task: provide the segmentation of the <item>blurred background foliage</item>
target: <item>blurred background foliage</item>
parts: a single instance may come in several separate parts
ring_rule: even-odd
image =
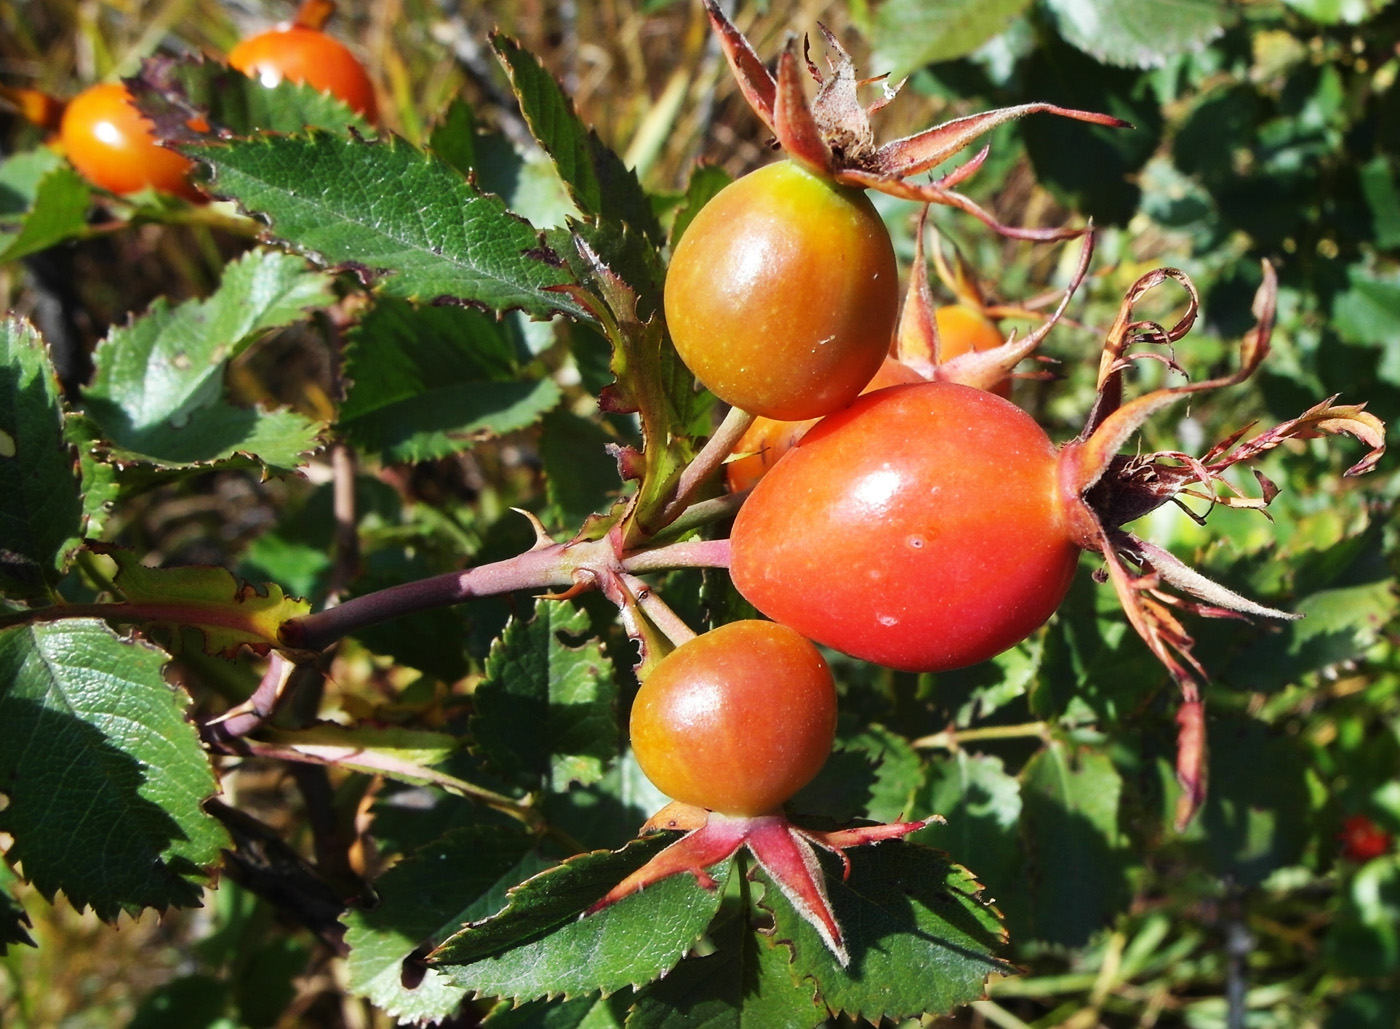
[[[1086,573],[1047,632],[990,664],[938,677],[898,675],[843,661],[843,750],[804,796],[811,809],[839,813],[850,771],[870,795],[847,811],[885,818],[935,809],[949,820],[924,836],[978,873],[1007,917],[1018,976],[992,982],[989,999],[932,1024],[941,1026],[1391,1029],[1400,1013],[1400,721],[1393,460],[1362,482],[1341,478],[1357,449],[1303,443],[1271,456],[1264,471],[1283,488],[1271,516],[1215,510],[1206,528],[1168,507],[1139,529],[1233,587],[1309,615],[1287,628],[1193,621],[1210,685],[1210,801],[1185,834],[1171,830],[1174,688]],[[1136,126],[1120,133],[1037,117],[996,131],[989,160],[966,189],[1008,223],[1047,224],[1092,217],[1100,230],[1092,276],[1047,347],[1055,378],[1019,380],[1014,397],[1062,440],[1074,434],[1091,401],[1098,337],[1136,277],[1164,263],[1186,270],[1203,294],[1203,319],[1176,355],[1199,378],[1229,365],[1266,259],[1282,281],[1274,354],[1253,383],[1154,419],[1144,445],[1195,452],[1254,419],[1272,425],[1337,392],[1392,422],[1400,413],[1400,5],[1364,0],[1189,0],[1149,4],[1127,0],[771,0],[739,4],[733,16],[765,58],[820,21],[848,43],[861,70],[908,78],[900,98],[876,120],[884,139],[975,110],[1037,100],[1112,112]],[[771,157],[763,130],[736,92],[696,2],[343,2],[333,30],[355,46],[382,87],[387,127],[420,144],[455,97],[515,147],[528,147],[505,80],[483,41],[495,26],[541,57],[599,132],[663,199],[683,191],[698,161],[736,176]],[[41,947],[11,946],[0,960],[0,1024],[20,1026],[376,1026],[387,1019],[344,991],[341,961],[253,894],[226,880],[200,910],[104,926],[19,886],[0,862],[0,899],[20,897]],[[582,495],[546,494],[541,467],[573,463],[531,429],[431,462],[385,465],[363,480],[365,588],[528,547],[525,525],[502,516],[511,505],[552,512],[551,527],[567,529],[606,495],[607,461],[573,477]],[[290,4],[197,0],[0,0],[0,77],[67,96],[158,51],[221,54],[238,38],[292,13]],[[301,593],[323,591],[325,534],[328,492],[314,466],[308,477],[268,481],[226,471],[143,497],[108,534],[161,560],[225,561]],[[203,227],[140,223],[0,269],[0,298],[80,353],[155,297],[203,295],[241,243]],[[342,652],[332,673],[340,705],[437,711],[453,682],[473,674],[507,611],[492,604],[365,636]],[[946,249],[959,248],[993,304],[1024,304],[1066,281],[1075,249],[1003,241],[966,217],[940,210],[933,215]],[[338,398],[337,370],[303,328],[274,336],[232,366],[231,385],[245,400],[274,399],[320,415]],[[299,846],[310,846],[300,798],[278,770],[253,766],[224,785]],[[174,674],[199,700],[246,693],[259,670],[189,655]],[[607,378],[588,339],[576,340],[572,402],[551,417],[591,426],[586,391]],[[694,621],[733,600],[680,576],[666,595]],[[430,831],[390,809],[377,826],[386,854],[405,852]],[[912,252],[913,206],[878,196],[906,265]],[[10,153],[36,146],[35,130],[0,112],[0,141]],[[563,209],[545,164],[515,195]],[[1168,320],[1184,301],[1167,286],[1144,301],[1143,315]],[[539,360],[558,371],[570,363],[545,339]],[[559,820],[599,817],[585,796]]]

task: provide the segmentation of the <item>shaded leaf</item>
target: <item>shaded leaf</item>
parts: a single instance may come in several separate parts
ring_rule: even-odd
[[[1029,0],[887,0],[876,8],[869,33],[875,53],[872,66],[897,81],[924,65],[966,56],[1005,30],[1013,19],[1031,5]]]
[[[337,426],[358,447],[380,451],[386,461],[428,461],[466,450],[478,439],[526,428],[559,402],[560,391],[552,379],[522,380],[515,359],[515,348],[501,324],[476,311],[449,307],[419,307],[384,297],[349,334],[345,373],[351,381]]]
[[[234,197],[247,211],[266,218],[273,235],[333,265],[351,266],[389,295],[409,299],[479,304],[499,310],[519,308],[540,318],[559,313],[582,317],[584,311],[566,295],[550,288],[569,282],[568,274],[542,246],[532,225],[512,214],[498,198],[477,192],[449,163],[394,136],[382,141],[346,140],[316,131],[307,137],[271,137],[256,141],[185,147],[184,152],[208,163],[215,170],[210,188],[216,195]]]
[[[615,995],[611,997],[589,996],[559,1001],[537,1001],[515,1006],[509,1002],[503,1002],[493,1009],[481,1023],[482,1029],[622,1029],[626,1018],[629,999],[626,995]]]
[[[1057,740],[1036,753],[1021,771],[1022,828],[1031,905],[1030,930],[1036,938],[1078,947],[1120,911],[1128,896],[1121,834],[1118,825],[1118,807],[1122,786],[1120,775],[1107,755],[1087,749],[1074,750]]]
[[[691,875],[672,876],[589,917],[579,918],[579,914],[674,839],[672,833],[630,843],[620,851],[584,854],[536,876],[510,891],[510,902],[502,912],[453,936],[430,956],[430,963],[448,975],[455,984],[479,994],[523,1001],[550,996],[570,997],[593,992],[611,993],[624,987],[644,985],[674,967],[699,938],[718,909],[732,863],[727,861],[709,870],[719,887],[710,891],[699,886]]]
[[[7,863],[0,859],[0,958],[6,954],[10,945],[15,944],[37,946],[27,930],[32,926],[32,922],[14,893],[19,880]]]
[[[946,1013],[984,995],[986,978],[994,972],[1005,973],[1011,968],[993,954],[1005,941],[996,912],[979,899],[980,886],[969,872],[936,852],[912,843],[898,842],[850,850],[850,877],[828,874],[827,887],[835,915],[844,932],[852,963],[844,970],[813,929],[759,870],[754,877],[764,883],[763,907],[773,910],[776,940],[791,941],[794,951],[793,974],[814,980],[819,995],[830,1009],[874,1022]]]
[[[1273,729],[1254,718],[1231,715],[1207,720],[1207,752],[1209,789],[1198,817],[1182,838],[1199,863],[1245,887],[1260,884],[1274,871],[1299,861],[1311,832],[1305,814],[1309,806],[1306,752],[1295,737]],[[1172,801],[1173,782],[1166,799]]]
[[[575,415],[565,410],[557,410],[545,415],[538,449],[546,476],[546,495],[551,523],[568,532],[580,526],[589,515],[606,510],[619,494],[620,486],[616,463],[605,448],[616,440],[595,421]]]
[[[521,864],[534,847],[534,838],[523,830],[486,826],[456,829],[408,856],[374,881],[378,901],[371,909],[351,911],[344,919],[347,930],[349,989],[354,995],[366,997],[388,1014],[403,1021],[440,1020],[457,1010],[466,996],[466,991],[451,984],[441,972],[408,960],[417,951],[452,934],[465,923],[488,916],[499,908],[504,889],[518,880]]]
[[[955,862],[976,864],[978,878],[985,886],[987,900],[1006,914],[1013,933],[1028,905],[1020,833],[1022,806],[1020,782],[1005,771],[1000,757],[960,750],[930,763],[928,788],[919,796],[919,814],[934,813],[944,816],[945,824],[933,823],[916,835],[914,840],[946,852]]]
[[[57,583],[69,542],[81,532],[81,507],[72,451],[64,439],[59,386],[42,340],[30,324],[12,316],[0,321],[0,590],[16,599],[45,597]]]
[[[601,778],[605,765],[618,754],[616,711],[618,690],[600,640],[589,637],[590,624],[587,612],[564,602],[541,600],[530,622],[513,619],[487,659],[485,680],[475,689],[475,713],[471,725],[477,752],[528,791],[542,787],[560,792],[574,783],[592,783]]]
[[[1068,42],[1103,63],[1138,68],[1160,67],[1178,55],[1199,50],[1222,34],[1235,15],[1221,0],[1161,0],[1145,5],[1137,0],[1045,0],[1061,36]]]
[[[229,841],[220,823],[205,813],[201,804],[218,790],[216,781],[193,726],[186,719],[187,700],[161,678],[167,655],[149,646],[121,641],[100,622],[71,620],[11,629],[0,634],[0,781],[9,803],[0,810],[0,829],[14,837],[7,856],[48,899],[61,889],[78,909],[90,905],[101,918],[111,921],[120,911],[197,905],[210,868]]]
[[[1085,125],[1057,118],[1028,118],[1018,126],[1038,179],[1099,223],[1126,224],[1138,207],[1141,189],[1131,178],[1154,153],[1163,125],[1163,115],[1144,75],[1106,66],[1064,45],[1048,44],[1035,52],[1025,68],[1025,91],[1039,100],[1077,109],[1093,109],[1130,121],[1132,128],[1114,129]]]

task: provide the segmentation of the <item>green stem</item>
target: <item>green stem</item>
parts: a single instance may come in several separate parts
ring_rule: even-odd
[[[1048,739],[1050,728],[1047,722],[1032,722],[1013,725],[989,726],[958,731],[947,730],[917,739],[911,744],[916,748],[957,750],[962,744],[975,741],[1032,738]]]

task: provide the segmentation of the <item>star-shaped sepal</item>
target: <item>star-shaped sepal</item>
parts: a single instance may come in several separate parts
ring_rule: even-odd
[[[1005,225],[954,188],[978,170],[988,154],[986,148],[933,182],[913,183],[908,178],[931,170],[997,126],[1033,113],[1048,113],[1104,126],[1131,127],[1127,122],[1109,115],[1066,108],[1047,103],[1032,103],[997,109],[948,121],[925,131],[877,146],[869,117],[895,97],[900,86],[889,87],[884,76],[857,80],[851,57],[824,25],[820,27],[830,50],[826,74],[811,60],[805,36],[799,58],[797,38],[790,38],[778,61],[776,75],[768,70],[749,43],[713,0],[705,0],[706,10],[742,92],[789,157],[813,171],[852,187],[874,189],[900,198],[954,207],[972,215],[1007,237],[1039,241],[1072,238],[1085,230],[1078,228],[1031,229]],[[868,105],[859,101],[859,88],[878,84],[883,87],[879,96]],[[817,83],[816,97],[808,99],[798,60]]]
[[[840,927],[833,914],[815,847],[838,854],[849,872],[845,849],[901,838],[941,819],[936,817],[918,821],[863,826],[828,832],[810,830],[794,825],[781,812],[752,817],[725,815],[674,801],[646,823],[642,832],[681,830],[687,833],[617,885],[585,912],[587,916],[675,874],[689,873],[706,889],[715,889],[716,883],[707,871],[746,847],[757,863],[803,917],[816,930],[844,968],[850,960]]]

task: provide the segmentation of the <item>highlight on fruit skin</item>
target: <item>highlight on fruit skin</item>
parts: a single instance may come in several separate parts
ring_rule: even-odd
[[[93,184],[125,196],[149,188],[196,202],[206,199],[187,178],[194,164],[178,153],[160,145],[151,122],[138,110],[128,88],[120,82],[97,84],[76,95],[64,106],[59,125],[59,137],[69,161]]]
[[[724,402],[753,414],[788,421],[819,417],[850,403],[875,375],[889,349],[899,310],[898,268],[889,232],[864,192],[842,186],[791,161],[781,161],[752,172],[729,184],[700,209],[677,245],[667,273],[664,296],[666,322],[677,352],[696,377]]]
[[[363,66],[347,46],[324,31],[324,24],[334,12],[335,4],[327,0],[306,0],[291,24],[248,37],[234,46],[226,58],[229,66],[271,87],[284,80],[301,83],[335,96],[373,123],[377,119],[378,112],[375,88]]]
[[[630,731],[633,750],[641,769],[659,790],[676,800],[736,817],[771,814],[819,772],[830,752],[836,729],[836,690],[830,669],[814,645],[793,629],[770,621],[743,620],[728,623],[688,640],[656,664],[647,675],[631,708]]]

